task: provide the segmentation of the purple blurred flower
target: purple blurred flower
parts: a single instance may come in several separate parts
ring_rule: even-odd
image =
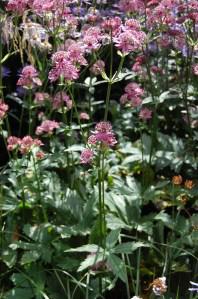
[[[5,78],[10,76],[11,72],[9,68],[4,66],[2,66],[2,78]]]
[[[27,90],[21,86],[19,86],[16,88],[16,92],[19,97],[23,97],[27,92]]]

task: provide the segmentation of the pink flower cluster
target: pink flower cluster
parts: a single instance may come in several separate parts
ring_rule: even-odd
[[[124,90],[126,92],[121,96],[120,101],[120,103],[124,105],[129,103],[132,107],[138,108],[142,108],[141,109],[139,113],[139,118],[143,120],[147,120],[151,118],[152,116],[152,110],[146,107],[141,107],[142,105],[142,97],[144,93],[144,90],[136,83],[132,83],[134,82],[127,84]]]
[[[83,150],[80,157],[80,163],[83,164],[89,164],[93,161],[94,155],[94,153],[91,149],[87,148]]]
[[[145,107],[141,109],[139,114],[139,118],[143,120],[148,120],[152,118],[152,110],[148,109],[150,108]]]
[[[142,0],[120,0],[119,2],[119,6],[120,10],[121,10],[127,13],[142,12],[143,12],[145,8],[144,1]]]
[[[144,90],[136,83],[129,83],[125,88],[125,93],[121,96],[120,100],[121,104],[123,104],[130,103],[132,107],[138,107],[142,104],[142,100],[141,97],[143,96],[144,92]]]
[[[86,53],[90,53],[99,49],[101,45],[102,40],[104,36],[102,32],[100,27],[98,26],[93,26],[89,27],[90,26],[83,28],[82,31],[83,36],[82,38],[82,42],[85,47]]]
[[[2,99],[0,99],[0,120],[1,120],[5,117],[6,113],[7,112],[9,107],[8,106],[8,105],[4,103]]]
[[[130,21],[125,21],[125,25],[121,26],[121,30],[113,39],[115,43],[115,46],[121,51],[123,55],[127,55],[131,52],[141,49],[144,43],[146,38],[146,34],[142,31],[140,29],[141,27],[138,21],[136,20],[131,19]]]
[[[98,60],[91,66],[90,70],[93,74],[97,76],[98,75],[99,75],[104,71],[105,67],[105,62],[102,60]]]
[[[110,124],[111,123],[106,121],[102,121],[97,124],[96,123],[95,129],[92,133],[88,139],[88,145],[91,146],[97,146],[98,144],[104,148],[114,146],[117,142],[114,134],[112,130],[112,125]],[[83,164],[87,164],[91,163],[94,157],[94,153],[92,149],[88,148],[87,148],[83,150],[80,157],[80,162]]]
[[[60,127],[58,122],[49,120],[44,120],[41,124],[41,125],[36,128],[36,135],[48,134],[50,135],[52,134],[54,129],[58,129]]]
[[[42,92],[36,92],[35,95],[34,102],[37,104],[41,105],[45,103],[45,101],[50,99],[50,95],[48,93]]]
[[[69,97],[65,92],[62,91],[57,93],[56,94],[53,99],[53,109],[60,109],[65,103],[67,110],[70,110],[71,109],[73,105],[72,101]]]
[[[62,11],[62,15],[64,13],[63,8],[65,4],[69,4],[72,3],[72,0],[47,0],[9,0],[7,4],[6,9],[9,11],[17,12],[19,14],[23,14],[25,10],[32,9],[35,13],[40,14],[46,13],[49,12]]]
[[[36,69],[31,65],[28,65],[23,68],[21,73],[20,76],[19,80],[17,81],[17,85],[22,86],[26,88],[31,89],[34,87],[39,86],[43,85],[42,84],[41,80],[38,77],[38,73]]]
[[[81,120],[89,120],[90,119],[89,115],[85,112],[81,112],[80,115],[79,115]]]
[[[99,143],[105,146],[106,146],[110,147],[115,145],[117,142],[115,138],[115,136],[112,130],[112,126],[111,126],[110,122],[102,121],[95,126],[95,130],[92,133],[88,139],[88,144],[93,145],[95,145]]]
[[[30,136],[26,136],[21,139],[17,137],[13,136],[9,136],[11,137],[8,137],[7,142],[8,143],[7,147],[9,151],[12,151],[16,149],[20,149],[18,150],[22,153],[20,154],[26,154],[30,152],[33,148],[34,147],[39,147],[43,145],[43,143],[38,139],[34,139]]]
[[[78,72],[79,72],[78,68],[74,65],[72,63],[68,58],[68,52],[64,51],[59,51],[55,53],[54,53],[52,57],[52,61],[53,67],[48,76],[50,81],[52,82],[56,81],[60,78],[62,77],[65,81],[71,81],[77,79],[79,75]]]
[[[29,0],[9,0],[7,4],[6,9],[9,11],[17,12],[17,13],[21,14],[28,8],[28,4]]]

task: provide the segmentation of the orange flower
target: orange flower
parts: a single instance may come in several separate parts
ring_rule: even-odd
[[[173,176],[172,181],[173,184],[176,185],[180,185],[182,182],[182,176],[180,175],[176,175],[178,176]]]
[[[186,180],[184,184],[184,186],[188,189],[192,189],[194,185],[193,181],[191,180]]]

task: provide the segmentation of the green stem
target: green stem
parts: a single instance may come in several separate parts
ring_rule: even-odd
[[[76,115],[77,119],[80,129],[83,140],[86,145],[86,140],[82,127],[79,115],[77,108],[76,102],[75,102],[73,94],[69,86],[68,89],[70,96],[72,100],[73,105]]]
[[[28,127],[29,128],[28,131],[29,135],[33,134],[32,133],[32,108],[31,110],[32,106],[31,108],[32,100],[32,95],[31,90],[29,90],[28,99],[28,112],[29,118],[28,116],[29,120]]]
[[[110,97],[112,85],[113,66],[113,46],[112,31],[111,32],[111,36],[110,53],[110,74],[108,84],[106,98],[105,102],[106,104],[104,118],[105,121],[107,121],[109,108]]]
[[[43,214],[43,216],[45,223],[48,223],[48,217],[45,209],[44,204],[41,199],[41,189],[40,180],[38,175],[37,166],[36,168],[36,163],[35,158],[33,153],[32,155],[34,170],[34,172],[37,184],[38,189],[37,190],[38,197],[39,199],[39,203],[40,203]]]
[[[190,137],[192,140],[193,130],[192,132],[191,121],[189,108],[188,101],[188,88],[190,79],[191,65],[192,65],[193,51],[194,49],[192,48],[190,52],[190,48],[188,48],[188,54],[186,60],[186,66],[185,83],[185,87],[183,92],[183,96],[185,108],[187,113],[187,119],[189,127],[189,131]]]
[[[107,121],[109,108],[110,98],[112,83],[110,82],[109,81],[107,89],[106,100],[105,99],[106,104],[105,111],[104,120]]]
[[[105,170],[104,167],[104,151],[102,154],[101,172],[102,176],[102,205],[103,221],[104,237],[104,249],[106,246],[106,222],[105,207],[105,193],[104,178],[104,174]]]
[[[127,295],[127,299],[130,299],[131,298],[130,294],[130,290],[129,285],[128,278],[127,276],[126,287]],[[125,254],[121,254],[122,260],[125,266],[126,274],[127,272],[127,268],[125,258]],[[121,236],[119,236],[119,244],[122,244]]]
[[[158,122],[157,117],[157,103],[155,97],[156,93],[156,89],[152,79],[152,76],[150,70],[150,64],[147,55],[146,64],[146,68],[149,81],[149,86],[148,91],[149,89],[152,98],[153,106],[154,104],[154,109],[152,123],[151,143],[151,146],[149,158],[149,164],[151,165],[153,153],[157,136],[157,126]],[[148,50],[148,45],[147,47],[147,52]]]
[[[138,249],[137,265],[136,280],[136,293],[135,291],[136,296],[138,296],[140,288],[140,268],[141,252],[141,248]]]
[[[99,166],[98,171],[98,185],[99,201],[99,218],[100,234],[100,240],[99,242],[100,246],[103,246],[103,210],[102,193],[102,179],[101,170]]]

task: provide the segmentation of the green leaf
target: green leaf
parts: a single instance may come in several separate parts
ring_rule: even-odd
[[[173,227],[173,222],[170,216],[171,215],[169,215],[163,211],[162,211],[154,217],[154,220],[159,220],[163,222],[166,226],[172,229]]]
[[[107,263],[112,271],[116,277],[119,277],[125,284],[127,280],[127,275],[125,265],[121,259],[115,255],[113,254],[109,255],[109,256],[107,260]]]
[[[80,264],[80,266],[77,271],[79,272],[84,270],[95,265],[100,262],[104,261],[105,260],[105,256],[104,253],[95,253],[97,254],[92,254],[88,255],[86,259]]]
[[[31,292],[31,288],[14,288],[5,295],[5,299],[22,299],[22,298],[26,299],[30,299],[34,297],[34,295],[32,291]]]
[[[1,60],[1,64],[5,62],[9,57],[17,53],[19,51],[17,50],[10,53],[7,53]]]
[[[151,246],[142,242],[125,242],[127,243],[123,243],[116,246],[113,250],[114,253],[119,254],[129,254],[136,250],[137,249],[141,247],[147,247]]]
[[[108,235],[106,239],[106,247],[110,249],[111,248],[113,248],[117,241],[120,233],[120,229],[119,228],[115,230],[112,230]]]
[[[26,277],[23,274],[19,273],[14,273],[11,277],[11,279],[14,285],[15,285],[20,288],[30,288],[30,284]]]
[[[2,259],[5,264],[10,268],[12,268],[14,265],[17,259],[17,255],[15,251],[11,250],[8,247],[8,250],[3,251],[2,254]]]
[[[93,244],[86,244],[88,245],[84,245],[76,248],[72,248],[65,251],[63,252],[91,252],[89,253],[98,252],[102,252],[103,250],[102,248],[97,245]]]
[[[28,264],[33,262],[39,259],[40,255],[41,254],[37,251],[35,250],[33,251],[29,251],[24,253],[21,259],[21,265]]]

